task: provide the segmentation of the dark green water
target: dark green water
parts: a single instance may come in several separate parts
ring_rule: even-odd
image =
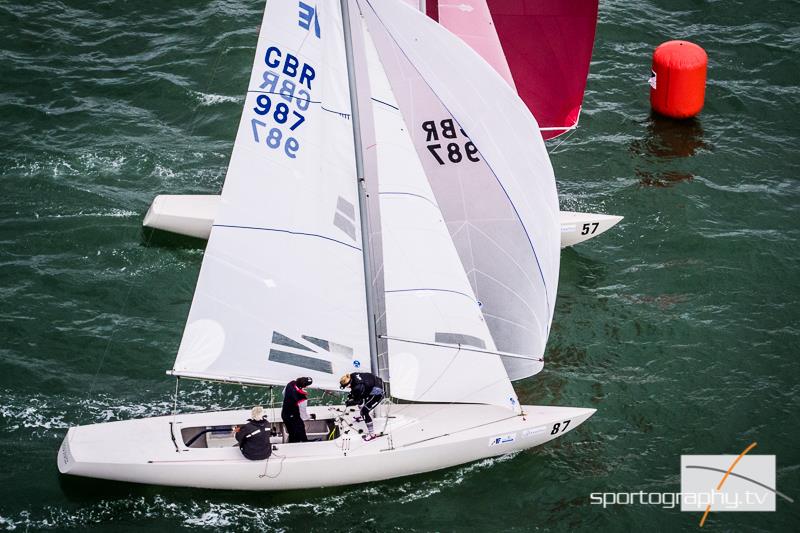
[[[558,303],[545,372],[516,386],[524,403],[594,406],[599,412],[575,432],[543,448],[432,474],[366,486],[276,494],[225,493],[59,479],[55,459],[59,444],[69,425],[168,413],[175,383],[163,373],[172,365],[203,254],[197,243],[142,234],[141,217],[157,193],[218,193],[237,127],[263,3],[224,1],[166,2],[4,0],[0,4],[0,340],[0,527],[21,530],[348,530],[537,530],[554,531],[697,530],[699,515],[647,504],[602,508],[588,504],[590,492],[679,492],[681,454],[737,454],[755,440],[755,453],[777,455],[777,489],[800,499],[800,361],[800,229],[799,155],[800,3],[781,1],[618,0],[601,2],[601,19],[580,129],[565,141],[550,142],[564,209],[607,212],[627,217],[609,233],[563,253]],[[686,124],[653,119],[649,116],[646,81],[652,48],[670,38],[688,38],[705,47],[710,57],[706,107],[697,121]],[[712,513],[704,529],[731,531],[798,531],[800,505],[778,500],[776,513]],[[249,405],[263,392],[198,383],[182,390],[181,407],[188,410]]]

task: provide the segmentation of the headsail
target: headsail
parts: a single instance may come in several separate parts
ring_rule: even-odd
[[[219,213],[211,232],[187,324],[173,370],[174,375],[250,383],[283,384],[299,375],[313,376],[315,386],[336,390],[342,372],[369,369],[364,283],[350,103],[339,2],[267,2],[249,87],[222,195]]]
[[[535,120],[510,87],[480,57],[455,36],[410,7],[394,2],[361,0],[369,30],[417,152],[456,247],[497,349],[517,356],[502,358],[511,379],[519,379],[539,372],[555,304],[559,262],[558,202],[552,168]]]
[[[515,409],[519,405],[482,314],[412,142],[368,32],[363,32],[369,68],[369,84],[376,141],[367,149],[375,158],[380,179],[380,208],[383,225],[383,235],[386,318],[392,396],[412,401],[487,403]]]

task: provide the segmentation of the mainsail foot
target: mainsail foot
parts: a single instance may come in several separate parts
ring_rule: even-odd
[[[316,406],[308,409],[318,418],[307,422],[311,442],[286,444],[278,410],[267,412],[276,433],[273,437],[274,450],[269,460],[253,461],[244,458],[235,443],[232,427],[246,422],[249,412],[244,410],[175,415],[72,427],[65,437],[58,454],[58,468],[62,474],[128,482],[213,489],[266,491],[317,488],[377,481],[436,470],[490,457],[513,453],[546,443],[571,431],[590,417],[595,409],[540,406],[523,406],[522,416],[499,406],[463,404],[402,404],[384,406],[374,421],[376,431],[382,431],[383,437],[365,443],[359,432],[364,424],[353,420],[355,413],[340,407]]]

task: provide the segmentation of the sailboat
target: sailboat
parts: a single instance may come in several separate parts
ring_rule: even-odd
[[[272,419],[273,456],[260,462],[245,459],[235,445],[234,428],[249,418],[246,410],[193,413],[70,427],[56,459],[62,474],[149,484],[237,490],[286,490],[367,482],[426,472],[535,447],[572,431],[596,411],[590,408],[521,405],[511,382],[540,373],[554,309],[559,270],[558,203],[552,168],[535,120],[511,88],[468,46],[423,14],[396,0],[325,0],[314,3],[267,2],[239,129],[187,322],[171,374],[176,378],[279,387],[300,375],[311,376],[317,389],[336,391],[340,374],[371,371],[388,383],[391,399],[379,407],[374,418],[379,439],[362,440],[363,426],[345,406],[312,406],[306,426],[310,442],[289,444],[282,422]]]
[[[566,3],[562,0],[525,0],[521,3],[491,2],[484,0],[403,0],[408,4],[428,15],[460,38],[488,62],[521,97],[539,124],[539,131],[546,140],[577,129],[593,46],[598,7],[598,0],[579,0]],[[178,195],[164,194],[155,197],[143,220],[143,226],[182,235],[203,239],[208,238],[219,208],[220,195]],[[560,211],[559,216],[559,232],[562,248],[570,247],[602,234],[622,220],[621,216],[586,212]]]

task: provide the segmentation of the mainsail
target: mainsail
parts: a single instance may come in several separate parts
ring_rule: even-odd
[[[429,0],[429,15],[433,15],[444,26],[467,42],[503,76],[518,92],[538,121],[545,139],[552,138],[574,128],[578,121],[589,69],[597,22],[598,0]]]
[[[268,2],[264,13],[251,79],[223,191],[219,213],[212,229],[186,327],[173,370],[174,375],[239,382],[282,385],[299,375],[310,375],[319,388],[337,389],[339,375],[354,370],[370,370],[359,218],[350,103],[341,14],[337,1],[316,3]]]
[[[360,0],[371,36],[429,182],[498,351],[514,355],[501,358],[511,379],[520,379],[539,372],[555,304],[559,262],[558,202],[552,168],[535,120],[510,87],[479,56],[456,37],[414,9],[395,2]]]

